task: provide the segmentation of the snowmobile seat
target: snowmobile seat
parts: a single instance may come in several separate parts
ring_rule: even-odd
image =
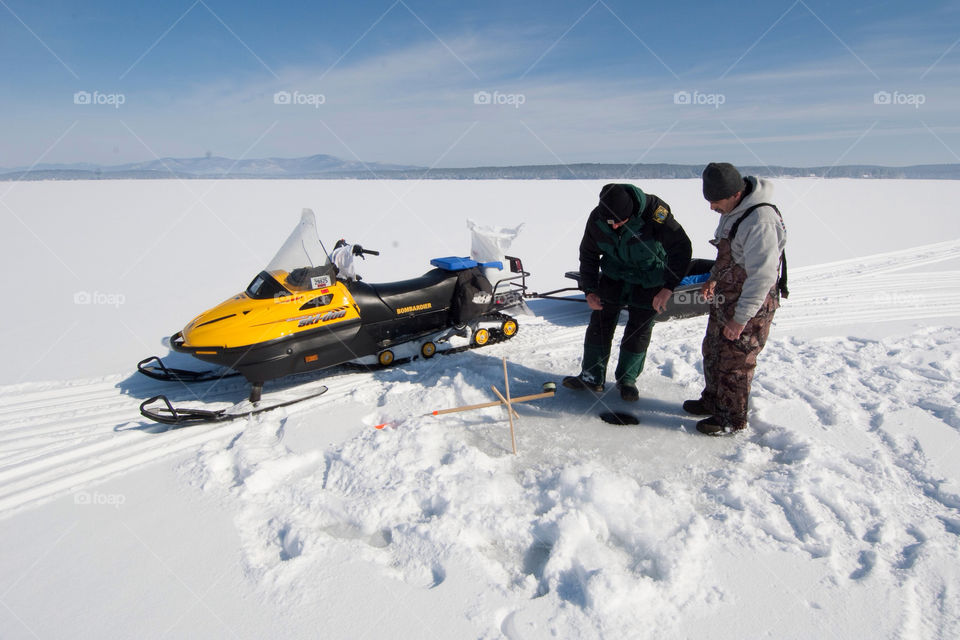
[[[457,278],[457,274],[437,269],[433,269],[420,277],[397,282],[372,284],[361,282],[350,283],[350,291],[361,310],[361,316],[365,322],[377,322],[393,319],[403,315],[447,310],[451,306]]]
[[[690,261],[685,275],[690,276],[702,274],[710,272],[714,265],[715,261],[711,259],[695,258]]]
[[[358,307],[363,321],[367,323],[373,323],[385,321],[392,319],[394,315],[393,311],[384,303],[372,285],[362,281],[352,281],[348,283],[348,289]]]
[[[568,271],[563,275],[567,278],[571,279],[575,281],[578,287],[580,286],[581,276],[579,271]]]

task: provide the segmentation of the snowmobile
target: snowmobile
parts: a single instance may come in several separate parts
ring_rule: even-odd
[[[277,407],[258,407],[264,382],[284,376],[323,369],[350,362],[386,367],[413,348],[413,357],[430,358],[456,338],[470,348],[514,337],[518,330],[517,320],[503,311],[522,303],[522,294],[513,280],[526,276],[508,276],[491,284],[484,271],[504,268],[501,262],[482,262],[457,256],[431,259],[434,268],[417,278],[378,285],[353,277],[349,256],[380,255],[357,245],[337,245],[333,254],[328,253],[318,236],[314,212],[304,208],[300,222],[267,267],[253,278],[247,289],[196,317],[170,338],[170,348],[221,368],[213,371],[193,371],[168,367],[156,356],[140,361],[138,371],[155,379],[184,382],[211,380],[241,374],[251,385],[249,415]],[[141,404],[141,414],[156,421],[176,425],[221,421],[238,417],[237,413],[174,408],[164,396],[155,396]]]

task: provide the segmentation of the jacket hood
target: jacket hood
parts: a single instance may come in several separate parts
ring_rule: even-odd
[[[747,209],[756,204],[771,202],[774,195],[772,183],[768,180],[747,175],[744,179],[751,189],[750,193],[745,196],[736,208],[729,213],[722,215],[715,234],[715,238],[722,238],[727,236],[730,229],[734,223]]]
[[[770,202],[773,197],[774,188],[770,181],[752,176],[747,176],[745,180],[752,188],[749,194],[744,197],[735,209],[724,217],[729,216],[738,217],[738,215],[753,205],[766,202]]]
[[[646,207],[647,201],[647,196],[640,188],[630,184],[625,184],[624,186],[634,199],[636,205],[632,216],[636,216],[643,212]]]

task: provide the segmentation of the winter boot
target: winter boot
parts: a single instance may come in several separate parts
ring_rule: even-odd
[[[713,436],[717,436],[730,435],[746,428],[746,423],[736,424],[728,421],[716,416],[710,416],[710,417],[699,421],[697,424],[697,430],[702,433]]]
[[[588,390],[598,393],[602,393],[604,389],[604,384],[602,383],[598,384],[585,380],[583,374],[576,376],[567,376],[563,378],[562,383],[564,387],[575,390]]]
[[[695,400],[687,400],[683,402],[682,407],[684,411],[692,415],[705,416],[709,416],[713,415],[713,411],[706,406],[702,399]]]
[[[621,398],[625,401],[631,402],[635,402],[639,400],[639,391],[635,384],[627,382],[617,382],[617,388],[619,389]]]
[[[602,391],[606,376],[607,365],[610,353],[609,348],[593,344],[585,343],[580,377],[586,383],[595,387],[598,386],[601,388],[595,390]]]

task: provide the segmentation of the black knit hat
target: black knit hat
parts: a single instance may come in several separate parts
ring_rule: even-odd
[[[745,186],[744,180],[738,170],[731,163],[709,163],[702,173],[703,187],[703,195],[708,202],[715,202],[728,198],[739,192],[744,190]]]
[[[599,207],[603,216],[613,220],[622,221],[628,219],[633,215],[636,205],[635,201],[624,186],[619,184],[607,184],[601,189]]]

